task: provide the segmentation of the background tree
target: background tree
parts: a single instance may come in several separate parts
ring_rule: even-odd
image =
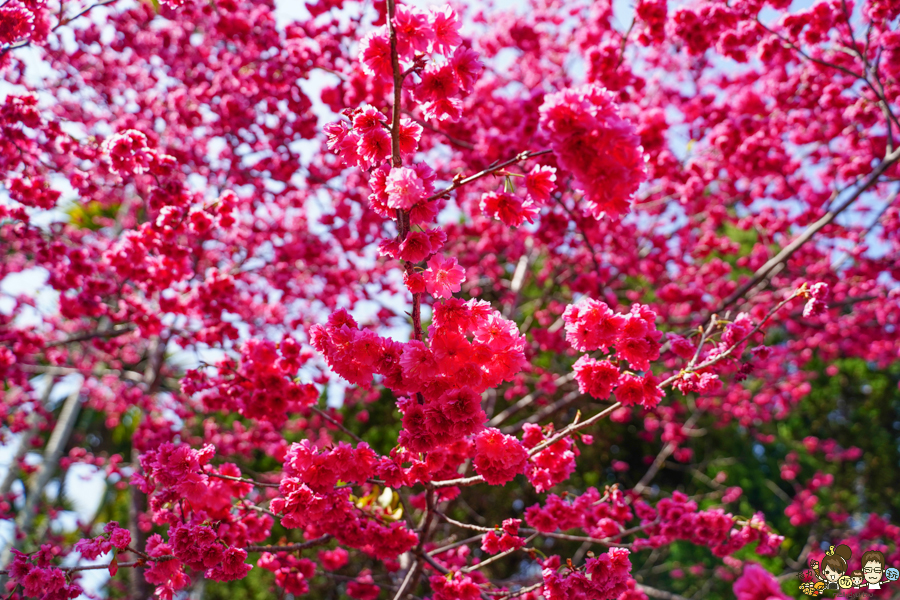
[[[0,166],[4,196],[0,204],[0,361],[4,438],[11,459],[0,485],[8,537],[2,556],[8,598],[73,598],[90,588],[114,597],[479,598],[797,598],[809,564],[838,542],[850,545],[855,560],[871,547],[897,565],[898,379],[899,123],[900,8],[885,0],[793,4],[779,0],[611,3],[537,0],[521,7],[417,5],[319,0],[290,17],[267,1],[67,2],[10,0],[0,3]],[[72,510],[97,499],[97,510]]]

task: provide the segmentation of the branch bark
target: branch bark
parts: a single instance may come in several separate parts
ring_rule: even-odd
[[[37,503],[50,479],[54,475],[63,451],[71,435],[80,410],[80,398],[81,384],[67,398],[62,408],[60,415],[49,440],[46,448],[43,462],[29,490],[24,507],[17,521],[17,525],[23,530],[30,528],[36,515]]]

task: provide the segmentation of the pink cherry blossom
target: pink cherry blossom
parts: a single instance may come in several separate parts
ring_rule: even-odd
[[[767,600],[787,598],[786,571],[767,571],[752,561],[806,546],[820,565],[829,545],[879,549],[895,564],[900,531],[881,515],[892,511],[870,457],[885,454],[879,436],[846,437],[840,430],[890,429],[893,417],[882,409],[894,386],[898,358],[900,182],[900,5],[889,0],[821,0],[799,8],[787,0],[590,2],[416,3],[310,0],[301,11],[285,11],[285,3],[243,0],[82,3],[0,0],[0,368],[4,438],[13,443],[0,508],[12,544],[5,556],[6,597],[63,600],[89,594],[170,600],[188,595],[199,578],[214,580],[217,593],[304,597],[468,599],[519,594],[526,600],[643,600],[680,594]],[[84,473],[103,483],[98,512],[72,529],[64,511],[94,487],[77,483]],[[753,447],[772,469],[765,487],[730,450]],[[693,547],[708,553],[701,564],[673,564]],[[843,490],[861,486],[867,518]],[[838,382],[847,397],[841,406],[827,390]],[[661,561],[632,578],[650,553]],[[598,541],[590,553],[574,551],[582,539]],[[97,589],[82,572],[104,572]]]
[[[462,268],[457,263],[456,258],[444,258],[439,256],[435,256],[427,262],[428,268],[424,274],[427,291],[437,298],[449,298],[452,294],[457,292],[461,289],[461,285],[465,278],[465,274]]]
[[[757,564],[750,563],[745,567],[741,576],[734,584],[734,592],[737,600],[787,600],[788,596],[781,591],[781,587],[771,574]]]
[[[585,195],[588,210],[598,219],[604,212],[615,217],[626,212],[631,197],[645,177],[644,154],[633,125],[622,117],[610,93],[596,84],[591,84],[549,95],[541,108],[541,123],[550,133],[552,145],[561,165],[572,173]]]
[[[425,198],[425,189],[422,181],[413,169],[403,167],[392,169],[386,180],[385,190],[388,196],[388,204],[391,208],[407,210]]]
[[[483,476],[486,482],[492,485],[502,485],[513,479],[515,475],[523,472],[528,458],[527,453],[519,441],[511,436],[505,435],[495,428],[486,428],[475,439],[475,458],[474,463],[476,471],[479,475]]]

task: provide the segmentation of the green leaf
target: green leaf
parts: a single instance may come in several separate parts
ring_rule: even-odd
[[[103,205],[96,201],[92,201],[86,204],[74,203],[65,212],[69,215],[71,224],[79,228],[96,231],[109,224],[102,221],[109,219],[113,220],[117,217],[120,204]]]

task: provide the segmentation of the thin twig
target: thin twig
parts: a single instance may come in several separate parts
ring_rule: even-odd
[[[45,347],[52,347],[90,340],[100,338],[107,339],[116,337],[130,333],[136,330],[136,325],[128,325],[119,329],[114,329],[107,331],[99,331],[82,334],[61,340],[52,342],[45,344]]]
[[[539,395],[534,392],[525,396],[513,405],[500,412],[490,420],[489,425],[495,427],[502,423],[510,417],[532,404]],[[573,380],[574,378],[574,372],[570,372],[557,378],[553,383],[557,388]]]
[[[497,600],[504,600],[517,597],[539,589],[543,587],[543,582],[540,582],[520,589],[516,591],[492,592],[488,592],[486,593]]]
[[[664,387],[679,379],[689,372],[698,371],[713,365],[728,357],[739,347],[761,329],[764,324],[782,308],[797,297],[803,292],[803,287],[790,295],[771,310],[751,331],[732,346],[722,353],[715,356],[692,368],[691,371],[686,370],[670,377],[661,383],[658,387]]]
[[[412,120],[424,128],[443,136],[453,144],[473,151],[475,148],[474,144],[459,139],[446,132],[440,130],[427,122],[417,117],[410,111],[404,108],[402,112],[408,116]]]
[[[685,597],[677,594],[654,588],[641,584],[636,584],[636,588],[644,592],[647,596],[664,600],[689,600]]]
[[[325,534],[317,538],[301,543],[286,545],[254,545],[243,547],[246,552],[291,552],[316,547],[327,544],[331,540],[333,536],[329,534]]]
[[[351,437],[359,443],[365,443],[364,440],[348,429],[341,423],[329,415],[324,411],[315,406],[310,406],[310,409],[318,415],[329,422],[334,425],[347,435]]]
[[[444,546],[431,550],[427,554],[430,556],[435,556],[461,546],[482,540],[483,535],[478,535],[474,536],[448,544]]]
[[[502,433],[509,434],[520,431],[526,423],[537,423],[577,402],[583,398],[584,394],[579,390],[574,390],[555,402],[542,408],[527,418],[513,425],[503,428]]]
[[[493,165],[482,171],[466,178],[459,179],[455,179],[451,185],[443,190],[434,194],[427,199],[429,201],[440,198],[461,187],[476,180],[484,177],[511,165],[524,160],[552,152],[553,151],[549,149],[537,151],[528,151],[522,152],[510,159],[501,163]]]
[[[487,533],[495,530],[495,528],[478,526],[454,520],[443,513],[436,511],[436,515],[448,523],[458,527],[475,531]]]
[[[664,464],[666,460],[677,449],[677,444],[672,442],[668,442],[659,453],[645,474],[634,488],[635,494],[640,494],[649,484]],[[685,423],[683,427],[692,427],[700,417],[703,412],[702,410],[696,410]]]
[[[281,484],[260,482],[255,480],[246,478],[223,475],[222,474],[205,472],[204,474],[210,477],[250,484],[254,486],[262,487],[279,488]]]
[[[589,252],[596,271],[598,275],[601,271],[601,266],[595,254],[593,246],[586,232],[581,223],[581,219],[564,203],[562,193],[554,196],[558,203],[569,216],[570,217],[583,238],[588,251]],[[602,295],[603,290],[601,289],[597,291]]]
[[[509,555],[523,548],[516,547],[503,552],[499,553],[492,557],[480,562],[476,565],[474,565],[461,569],[461,573],[468,573],[480,569]],[[527,537],[524,543],[526,545],[535,539],[539,535],[538,531]]]

